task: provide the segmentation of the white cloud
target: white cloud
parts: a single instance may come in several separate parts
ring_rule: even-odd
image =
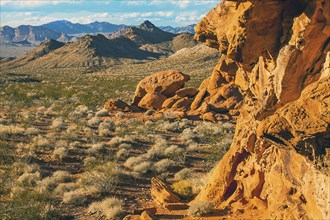
[[[186,24],[196,23],[200,21],[205,15],[206,14],[201,14],[195,11],[191,11],[193,12],[184,12],[179,15],[177,15],[175,19],[177,23]]]
[[[7,5],[11,6],[22,7],[31,7],[29,8],[44,6],[44,5],[48,5],[67,4],[74,4],[80,2],[84,0],[1,0],[0,3],[1,6]]]

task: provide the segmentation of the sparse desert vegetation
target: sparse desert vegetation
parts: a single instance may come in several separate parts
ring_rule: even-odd
[[[130,113],[110,112],[101,107],[108,98],[120,98],[129,102],[137,82],[149,73],[155,71],[153,65],[141,64],[141,71],[132,76],[119,77],[119,73],[125,70],[118,66],[116,71],[110,70],[93,74],[83,74],[87,69],[54,69],[42,70],[18,69],[1,71],[1,125],[0,129],[1,141],[0,149],[1,183],[0,199],[2,212],[0,218],[18,218],[22,216],[32,219],[48,218],[52,219],[88,216],[92,218],[118,218],[152,202],[149,192],[140,188],[149,189],[151,177],[157,177],[168,181],[182,198],[187,201],[197,194],[210,168],[228,150],[233,134],[234,124],[226,123],[212,123],[204,121],[192,121],[185,119],[175,119],[169,113],[155,119],[151,110],[136,117]],[[205,69],[204,73],[192,76],[191,84],[198,85],[208,72]],[[23,203],[29,203],[29,207],[20,208]],[[191,67],[183,67],[188,71]],[[40,209],[40,212],[32,212]]]

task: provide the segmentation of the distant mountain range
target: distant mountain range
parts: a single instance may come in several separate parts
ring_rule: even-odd
[[[120,29],[121,31],[113,33],[115,36],[109,34],[108,38],[101,34],[93,35],[86,35],[75,41],[76,42],[63,43],[53,40],[47,40],[34,49],[12,60],[6,62],[2,62],[2,67],[11,68],[22,66],[26,66],[35,68],[72,67],[83,67],[106,66],[117,64],[141,62],[158,59],[167,57],[184,48],[194,47],[198,43],[193,39],[193,35],[188,33],[174,34],[161,30],[149,21],[146,21],[135,27],[125,27]]]
[[[193,24],[183,27],[179,27],[163,26],[158,27],[164,31],[176,34],[185,33],[190,33],[195,34],[194,28],[196,25],[197,24]]]
[[[0,42],[2,43],[25,44],[29,43],[33,45],[38,45],[42,42],[46,40],[51,39],[56,40],[62,42],[67,42],[77,40],[77,36],[83,36],[87,34],[99,34],[97,33],[108,34],[113,33],[128,26],[123,25],[119,25],[113,24],[106,22],[94,22],[89,24],[85,24],[73,23],[69,21],[63,20],[58,20],[60,21],[55,21],[39,26],[23,25],[13,28],[9,26],[5,26],[0,28]],[[159,28],[165,31],[176,34],[186,32],[193,33],[193,25],[190,25],[186,27],[179,27],[175,28],[168,26]]]
[[[115,31],[125,26],[126,25],[119,25],[113,24],[106,22],[94,22],[89,24],[85,24],[73,23],[69,21],[64,20],[60,20],[58,21],[54,21],[40,26],[60,33],[71,34],[69,35],[78,34],[87,34],[106,33],[110,33]]]

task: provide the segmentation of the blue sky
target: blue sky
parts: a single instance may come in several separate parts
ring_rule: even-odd
[[[159,26],[171,25],[172,26],[184,26],[190,24],[197,23],[211,9],[215,7],[221,0],[95,0],[7,0],[0,0],[1,18],[0,26],[9,25],[15,27],[22,24],[40,25],[55,20],[68,20],[75,23],[90,23],[96,21],[106,21],[117,24],[137,25],[147,19]]]

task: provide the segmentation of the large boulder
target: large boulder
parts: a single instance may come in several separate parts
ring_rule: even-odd
[[[138,105],[140,108],[148,110],[155,109],[153,110],[158,110],[162,109],[162,106],[166,98],[165,96],[159,93],[155,92],[151,93],[147,93],[140,101]]]
[[[181,72],[177,70],[170,70],[166,71],[155,73],[145,78],[141,81],[139,83],[136,89],[135,94],[133,99],[133,103],[134,105],[138,105],[141,99],[148,93],[156,93],[156,92],[165,96],[168,98],[174,96],[177,90],[178,90],[184,87],[185,83],[190,79],[188,75],[186,75]]]

